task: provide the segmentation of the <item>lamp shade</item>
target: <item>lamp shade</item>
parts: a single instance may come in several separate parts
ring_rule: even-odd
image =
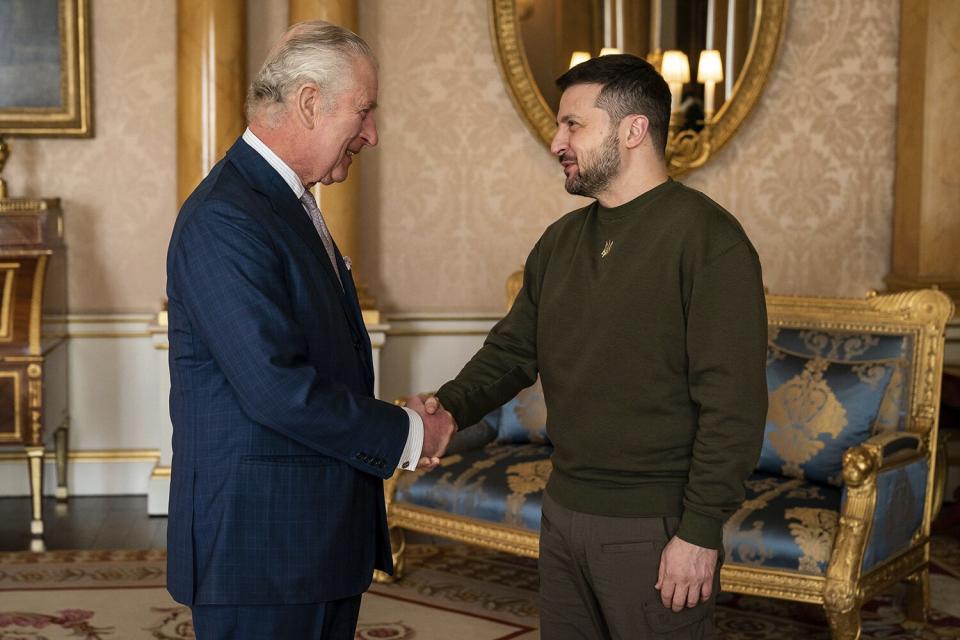
[[[571,56],[569,67],[571,68],[586,61],[590,59],[591,57],[590,53],[586,51],[574,51]]]
[[[719,50],[703,50],[700,54],[697,76],[697,81],[701,83],[712,82],[721,82],[723,79],[723,67]]]
[[[682,84],[690,81],[690,69],[687,55],[681,51],[677,50],[668,50],[663,53],[661,68],[661,74],[668,84]]]
[[[603,47],[600,52],[598,56],[603,56],[622,53],[621,49],[614,47]]]

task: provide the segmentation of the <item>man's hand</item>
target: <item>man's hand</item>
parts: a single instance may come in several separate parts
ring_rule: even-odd
[[[695,607],[701,600],[706,601],[711,597],[719,551],[694,545],[674,536],[662,551],[657,583],[654,588],[659,589],[663,605],[678,613],[685,607]]]
[[[457,427],[452,414],[435,405],[428,409],[421,397],[415,395],[406,399],[406,406],[420,415],[424,426],[424,437],[421,458],[417,465],[418,469],[432,470],[437,467]],[[428,401],[435,400],[431,397]]]

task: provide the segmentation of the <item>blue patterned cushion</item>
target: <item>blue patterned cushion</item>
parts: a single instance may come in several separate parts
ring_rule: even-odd
[[[829,560],[838,526],[841,490],[835,487],[815,484],[799,479],[755,472],[746,483],[746,499],[742,507],[724,525],[724,546],[728,562],[763,567],[790,570],[813,575],[824,575]]]
[[[425,473],[419,472],[404,474],[398,480],[395,500],[495,523],[533,531],[539,531],[543,491],[552,468],[549,457],[554,449],[548,445],[493,445],[484,448],[442,458],[440,469]]]
[[[897,363],[880,407],[875,426],[875,432],[902,430],[907,427],[909,395],[909,369],[913,358],[914,338],[908,334],[870,334],[817,330],[806,328],[771,328],[770,345],[775,350],[809,358],[818,357],[832,361],[857,363],[869,361],[891,361]]]
[[[891,377],[898,366],[897,361],[871,361],[839,362],[820,357],[802,357],[770,346],[767,368],[769,403],[763,446],[757,470],[841,486],[842,454],[849,448],[863,442],[874,433],[874,426]]]
[[[873,522],[863,562],[863,572],[868,571],[881,562],[891,558],[908,547],[914,534],[918,531],[922,523],[925,504],[927,480],[929,472],[929,461],[924,459],[902,467],[890,469],[879,474],[877,480],[877,498]]]
[[[539,377],[534,385],[523,390],[514,398],[504,405],[487,415],[483,420],[498,431],[496,442],[500,443],[527,444],[527,443],[548,444],[549,440],[546,433],[546,409],[542,386]]]

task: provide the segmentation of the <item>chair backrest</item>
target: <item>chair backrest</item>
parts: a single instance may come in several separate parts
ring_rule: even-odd
[[[892,365],[875,431],[904,430],[929,435],[936,429],[944,345],[944,326],[953,313],[953,304],[948,296],[936,290],[918,290],[893,294],[873,295],[860,299],[799,297],[767,295],[768,325],[772,358],[776,352],[798,355],[806,359],[817,358],[853,366],[876,363]],[[866,376],[879,375],[876,371],[871,374],[868,366],[859,369]]]
[[[894,333],[839,328],[786,326],[770,326],[767,363],[769,407],[759,470],[838,486],[842,486],[842,461],[844,452],[880,432],[902,430],[908,424],[912,360],[915,349],[915,336],[898,330]]]
[[[761,465],[771,445],[771,421],[787,422],[785,406],[803,389],[807,394],[808,407],[817,401],[827,416],[860,423],[859,439],[887,431],[906,431],[919,435],[926,453],[924,503],[922,509],[922,531],[928,531],[934,496],[934,481],[937,446],[939,401],[944,349],[944,329],[955,308],[949,297],[936,290],[919,290],[900,293],[870,296],[864,299],[843,299],[767,296],[770,349],[768,355],[768,384],[773,379],[770,390],[770,407]],[[824,425],[826,432],[817,439],[827,448],[836,440],[841,460],[846,448],[858,444],[841,438],[850,434]],[[782,386],[786,389],[780,394],[775,373],[786,379],[789,368],[801,366],[806,385]],[[823,464],[816,479],[836,484],[839,475]],[[833,392],[834,400],[825,400],[827,386]],[[827,420],[821,417],[818,424],[827,425]],[[801,471],[810,470],[800,463]]]

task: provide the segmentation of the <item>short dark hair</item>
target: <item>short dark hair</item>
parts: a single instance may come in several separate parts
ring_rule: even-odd
[[[667,83],[652,65],[640,57],[628,54],[614,54],[592,58],[571,68],[556,80],[556,85],[562,92],[575,85],[584,84],[600,84],[602,88],[595,105],[607,111],[613,123],[618,123],[625,117],[632,114],[645,115],[649,121],[649,130],[654,147],[663,157],[665,153],[671,106],[671,94]]]

